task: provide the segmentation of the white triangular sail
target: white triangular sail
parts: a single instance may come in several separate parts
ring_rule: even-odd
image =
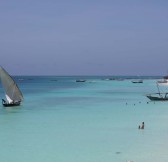
[[[5,95],[6,99],[8,102],[8,103],[12,103],[13,101],[6,93]]]
[[[17,85],[10,75],[1,67],[0,68],[0,76],[1,80],[5,93],[6,98],[9,104],[10,103],[20,101],[24,100],[23,99],[23,96]]]

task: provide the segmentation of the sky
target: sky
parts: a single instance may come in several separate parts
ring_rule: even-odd
[[[6,69],[12,75],[168,75],[168,0],[0,0],[0,65]]]

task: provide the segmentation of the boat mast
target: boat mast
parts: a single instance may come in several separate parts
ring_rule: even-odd
[[[156,81],[158,91],[160,96],[161,96],[161,95],[158,83]]]

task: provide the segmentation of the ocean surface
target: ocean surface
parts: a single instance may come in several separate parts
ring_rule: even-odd
[[[168,161],[168,102],[151,102],[144,94],[157,92],[156,82],[160,77],[144,77],[143,83],[135,84],[131,82],[131,77],[117,77],[121,79],[107,80],[111,77],[99,76],[92,77],[90,76],[57,77],[51,76],[18,76],[14,77],[24,96],[24,101],[21,106],[13,108],[5,108],[0,104],[0,162],[90,162],[125,162],[128,160],[135,162],[164,162]],[[138,126],[145,121],[145,130],[139,130]],[[160,87],[160,91],[168,91],[168,86],[164,85]],[[0,98],[4,98],[4,92],[0,84]],[[77,79],[86,79],[86,82],[76,82]]]

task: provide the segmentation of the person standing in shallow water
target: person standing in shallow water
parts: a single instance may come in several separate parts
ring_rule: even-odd
[[[144,122],[142,122],[141,130],[142,129],[144,129]]]
[[[141,126],[139,125],[138,129],[144,129],[144,123],[143,121]]]

